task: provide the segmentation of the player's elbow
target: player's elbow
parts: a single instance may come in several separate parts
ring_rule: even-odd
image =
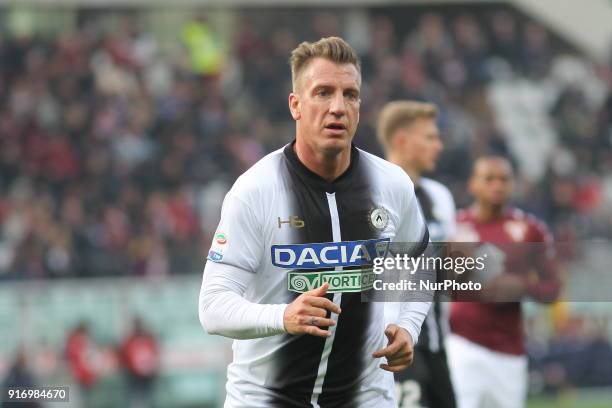
[[[557,282],[553,282],[547,285],[543,285],[534,290],[533,289],[532,297],[538,302],[544,304],[549,304],[553,303],[559,299],[561,291],[561,285]]]
[[[200,307],[199,316],[200,323],[206,333],[210,335],[216,335],[234,339],[245,339],[252,338],[238,330],[232,330],[232,328],[225,325],[224,317],[211,312],[210,310],[204,310]]]
[[[224,334],[218,319],[214,316],[209,313],[204,312],[200,311],[199,317],[200,323],[205,332],[210,335],[224,335]]]
[[[212,319],[209,319],[206,313],[200,307],[199,314],[199,320],[202,327],[207,334],[215,334],[214,331],[215,331],[213,325],[210,324],[211,320]]]
[[[543,295],[541,294],[536,297],[534,297],[536,302],[544,305],[548,305],[553,303],[557,300],[557,296]]]
[[[204,296],[202,295],[199,302],[199,320],[202,327],[207,334],[212,335],[219,335],[221,328],[220,328],[218,316],[215,316],[210,306],[210,302],[207,302]]]
[[[543,294],[540,299],[539,298],[540,303],[546,304],[550,304],[555,302],[559,300],[560,294],[560,287],[554,287],[556,288],[552,288]]]
[[[227,323],[227,317],[219,310],[223,310],[218,303],[215,304],[214,299],[209,296],[208,299],[200,299],[199,316],[200,324],[206,333],[210,335],[216,335],[236,339],[241,339],[240,333],[236,333]]]

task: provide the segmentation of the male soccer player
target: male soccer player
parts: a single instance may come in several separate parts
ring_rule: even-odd
[[[446,241],[455,231],[455,205],[451,193],[443,184],[421,175],[434,170],[443,146],[436,123],[437,109],[434,104],[412,101],[394,101],[385,105],[380,113],[377,128],[377,135],[386,153],[387,159],[403,168],[415,185],[415,192],[427,223],[432,241]],[[448,329],[448,304],[436,302],[430,311],[423,326],[419,341],[414,350],[414,362],[410,369],[395,374],[398,391],[399,406],[403,408],[416,407],[441,408],[455,408],[455,399],[450,377],[444,345],[444,339]],[[386,303],[386,313],[391,321],[397,313],[396,303]]]
[[[469,184],[469,190],[476,201],[471,207],[458,213],[456,241],[482,242],[496,249],[504,269],[487,284],[487,302],[456,302],[452,304],[450,318],[451,333],[447,340],[450,367],[459,408],[519,408],[524,406],[526,394],[527,362],[524,349],[520,299],[526,297],[539,301],[553,301],[558,294],[559,285],[553,260],[552,239],[545,226],[534,217],[508,205],[513,188],[514,178],[511,163],[505,158],[497,156],[485,156],[475,161]]]
[[[228,369],[226,407],[396,407],[392,373],[405,369],[412,360],[413,348],[430,305],[427,301],[403,303],[396,324],[383,325],[384,303],[362,302],[362,291],[372,286],[368,269],[373,258],[382,253],[389,241],[416,242],[411,255],[417,256],[428,246],[428,230],[420,213],[411,180],[399,167],[356,148],[352,144],[359,117],[361,75],[359,59],[352,48],[342,39],[330,36],[313,43],[304,42],[293,51],[290,60],[294,88],[288,99],[290,112],[296,123],[295,141],[268,155],[239,177],[224,200],[221,216],[204,271],[199,303],[200,321],[208,333],[234,338],[234,358]]]

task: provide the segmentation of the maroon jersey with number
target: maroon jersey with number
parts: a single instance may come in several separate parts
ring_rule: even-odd
[[[544,224],[521,210],[509,208],[499,218],[486,222],[477,222],[472,209],[462,210],[457,214],[457,241],[464,241],[490,243],[503,252],[504,262],[504,273],[518,274],[526,281],[527,297],[539,301],[553,301],[559,292],[559,284],[554,263],[554,250],[552,246],[552,238]],[[495,351],[516,355],[524,354],[523,329],[520,302],[496,303],[474,302],[454,302],[451,307],[450,324],[452,332],[476,343]],[[523,243],[539,243],[519,245]]]

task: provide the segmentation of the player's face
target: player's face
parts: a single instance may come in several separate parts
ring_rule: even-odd
[[[443,149],[443,144],[440,138],[440,133],[438,128],[434,119],[428,118],[419,118],[405,128],[400,130],[398,134],[398,146],[404,159],[421,172],[431,172],[435,169],[439,156]]]
[[[297,122],[297,133],[313,150],[327,155],[332,154],[337,154],[344,150],[348,149],[356,131],[359,119],[361,77],[356,67],[352,64],[338,64],[322,58],[316,58],[309,63],[300,76],[295,92],[290,95],[289,102],[292,115]]]
[[[510,198],[513,190],[514,183],[512,169],[510,165],[506,160],[500,159],[482,159],[475,164],[474,171],[470,180],[469,187],[471,192],[477,200],[487,205],[502,206],[506,204]]]

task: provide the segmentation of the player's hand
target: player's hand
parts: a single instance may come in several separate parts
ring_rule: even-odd
[[[308,334],[321,337],[329,337],[332,331],[320,329],[320,327],[327,327],[336,325],[336,321],[332,319],[326,318],[328,310],[339,315],[341,311],[340,307],[325,297],[330,284],[326,283],[319,287],[302,294],[286,307],[284,314],[284,325],[287,332],[291,334]]]
[[[384,370],[396,373],[404,370],[412,363],[413,357],[413,348],[412,339],[408,331],[395,324],[389,324],[384,332],[388,340],[388,346],[373,353],[372,356],[375,358],[387,357],[387,364],[380,364],[380,368]]]
[[[491,302],[513,302],[520,301],[526,292],[526,285],[525,281],[522,277],[509,273],[503,273],[492,280],[492,282],[484,286],[482,293],[484,300]]]

